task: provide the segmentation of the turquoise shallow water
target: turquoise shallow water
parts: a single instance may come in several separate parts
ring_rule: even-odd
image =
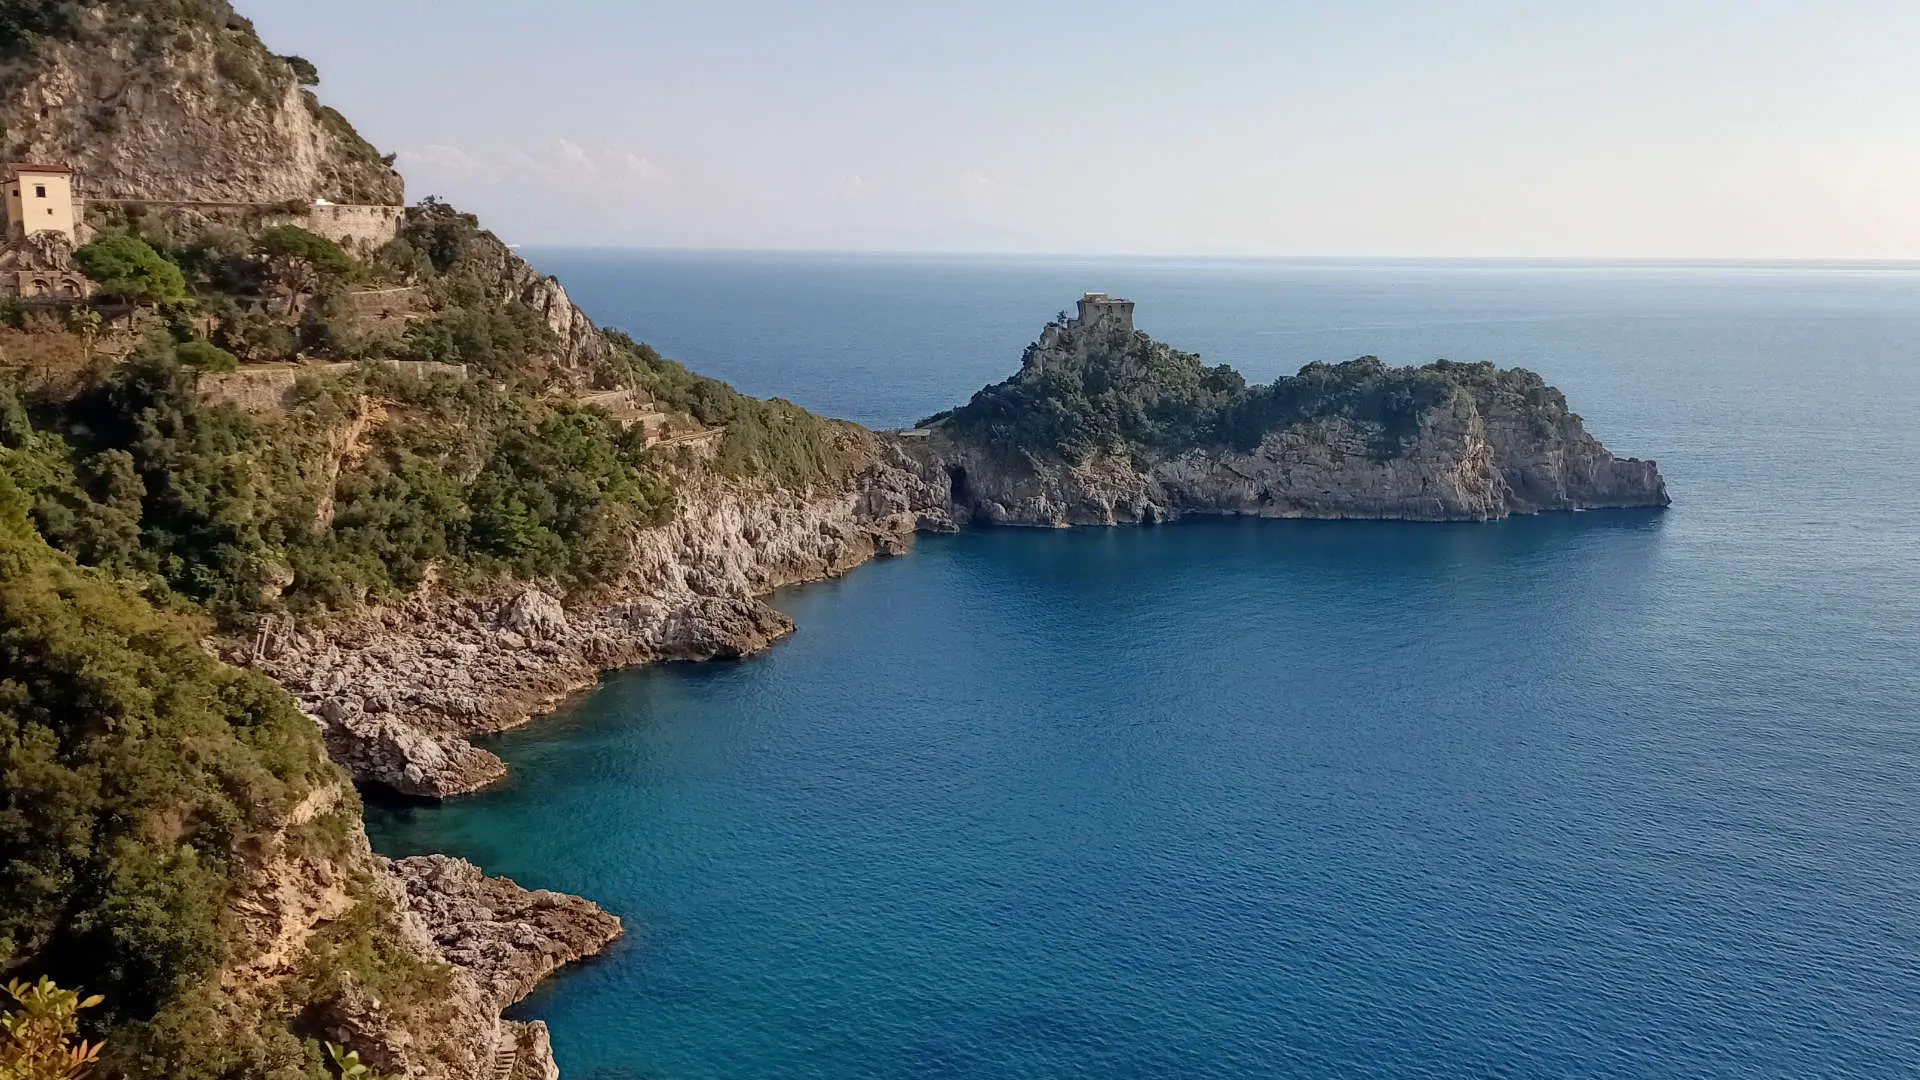
[[[1080,287],[1134,293],[1144,327],[1261,375],[1356,353],[1527,362],[1561,386],[1611,447],[1660,459],[1677,499],[1672,511],[1563,515],[1483,525],[1249,522],[926,538],[912,555],[776,598],[801,626],[794,638],[751,662],[621,672],[553,718],[493,742],[515,770],[502,788],[441,807],[375,811],[369,823],[383,852],[452,851],[528,884],[589,894],[626,918],[633,933],[608,956],[552,982],[522,1008],[551,1022],[566,1074],[581,1077],[1900,1077],[1920,1072],[1920,456],[1920,273],[1905,269],[1366,264],[1109,264],[542,253],[592,311],[749,388],[882,424],[910,421],[1009,371],[1036,324]],[[942,302],[966,334],[931,335],[918,315]]]

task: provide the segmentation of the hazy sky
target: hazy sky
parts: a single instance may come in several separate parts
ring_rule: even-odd
[[[1920,4],[1917,0],[1457,2],[1182,0],[1164,3],[691,0],[237,0],[276,51],[303,53],[321,67],[322,93],[382,149],[397,151],[413,198],[436,193],[477,212],[513,242],[710,247],[1191,254],[1920,258]]]

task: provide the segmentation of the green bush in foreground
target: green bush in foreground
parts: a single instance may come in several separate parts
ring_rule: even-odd
[[[4,989],[15,1005],[0,1012],[0,1080],[76,1080],[87,1072],[98,1059],[101,1045],[77,1039],[80,1011],[98,1006],[104,999],[99,994],[83,999],[77,992],[62,989],[43,976],[34,984],[12,979]]]

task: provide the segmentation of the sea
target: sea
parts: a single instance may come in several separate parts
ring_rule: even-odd
[[[1010,375],[1044,322],[1090,289],[1134,298],[1142,330],[1263,382],[1318,360],[1489,360],[1541,372],[1615,453],[1658,460],[1675,502],[1670,510],[1558,514],[1479,524],[1201,520],[1144,528],[985,531],[922,538],[913,553],[773,597],[799,631],[750,661],[626,670],[532,726],[488,741],[513,770],[502,786],[442,805],[374,808],[369,831],[383,853],[451,852],[524,884],[588,895],[624,919],[629,933],[605,955],[554,977],[511,1015],[547,1021],[569,1080],[986,1080],[1200,1078],[1896,1078],[1920,1069],[1920,265],[999,258],[531,250],[593,316],[739,388],[882,428],[908,425]]]

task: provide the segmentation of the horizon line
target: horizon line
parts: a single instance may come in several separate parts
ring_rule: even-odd
[[[514,249],[712,255],[848,256],[942,258],[1138,260],[1143,259],[1262,262],[1501,263],[1627,264],[1644,265],[1809,265],[1908,266],[1920,269],[1920,255],[1900,257],[1872,256],[1499,255],[1319,254],[1261,254],[1225,253],[1024,251],[884,248],[777,247],[713,246],[544,241],[519,241],[508,245]]]

